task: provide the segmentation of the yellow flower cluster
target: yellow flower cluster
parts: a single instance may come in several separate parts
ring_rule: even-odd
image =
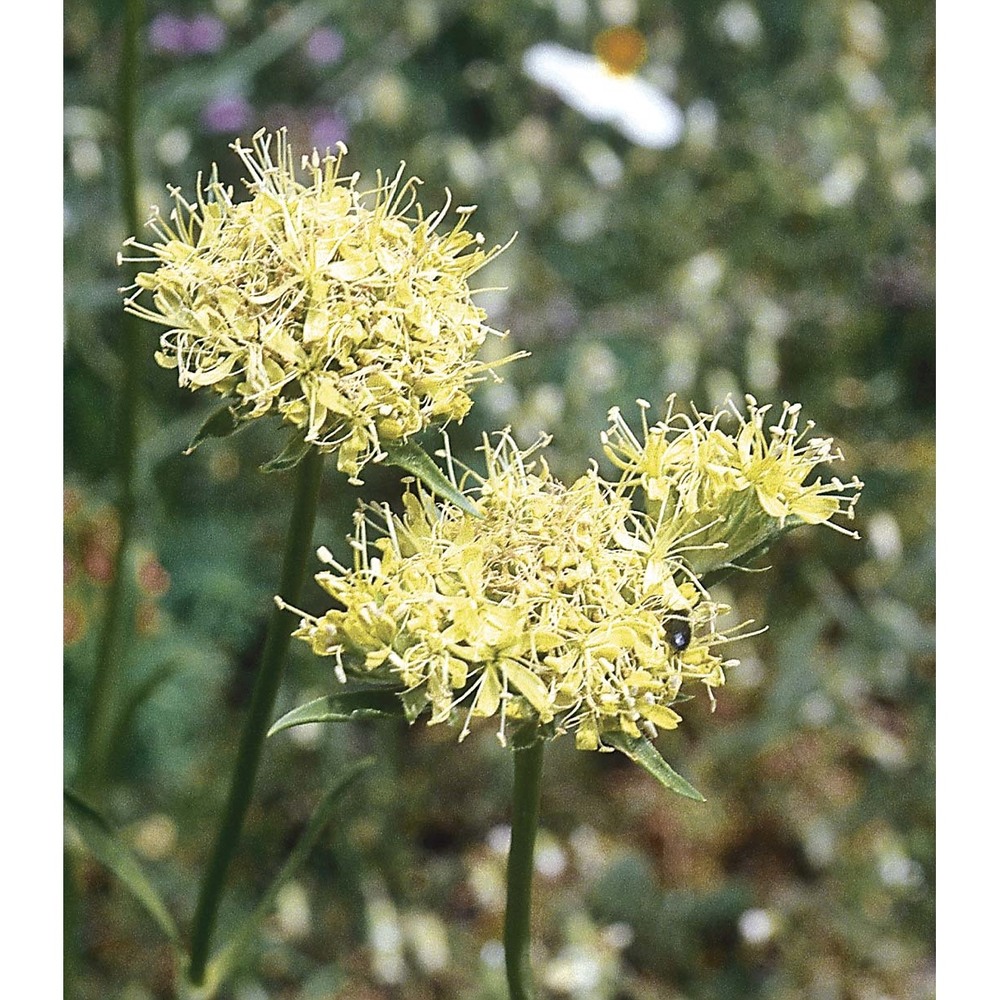
[[[800,523],[824,523],[850,534],[832,520],[839,515],[852,517],[861,481],[807,481],[818,465],[841,458],[829,439],[805,438],[813,424],[799,428],[800,406],[785,403],[778,424],[764,428],[768,408],[747,397],[747,416],[734,406],[713,414],[679,415],[670,399],[666,418],[651,428],[644,418],[641,442],[615,409],[603,439],[605,451],[622,473],[615,483],[601,478],[595,465],[568,488],[552,477],[538,447],[521,452],[506,431],[485,448],[486,476],[467,472],[459,485],[446,450],[451,480],[477,508],[479,517],[448,502],[441,504],[418,487],[404,497],[402,516],[385,507],[366,507],[357,514],[353,567],[340,566],[324,548],[319,554],[332,567],[315,578],[338,606],[318,617],[302,613],[296,636],[308,642],[315,654],[334,657],[336,674],[400,684],[411,718],[429,705],[433,724],[465,716],[460,739],[468,734],[472,719],[498,717],[501,742],[511,726],[540,727],[547,736],[572,731],[580,749],[606,749],[622,735],[634,738],[677,727],[684,681],[700,682],[712,694],[736,660],[722,660],[716,648],[748,633],[718,627],[718,618],[730,610],[712,599],[703,579],[707,573],[752,552],[784,528]],[[734,434],[723,428],[735,418]]]
[[[771,406],[761,406],[748,394],[746,417],[730,400],[726,408],[712,414],[695,413],[694,417],[674,411],[675,397],[669,397],[667,416],[650,428],[646,419],[647,402],[640,400],[644,435],[640,441],[615,407],[609,414],[610,429],[602,435],[605,454],[622,472],[619,489],[644,493],[646,512],[654,523],[660,546],[681,550],[686,561],[699,575],[736,560],[774,537],[776,532],[794,524],[824,524],[856,538],[856,534],[833,521],[840,515],[851,521],[862,484],[856,477],[845,483],[838,478],[807,480],[818,466],[843,459],[830,438],[806,437],[815,425],[810,421],[799,429],[801,404],[784,403],[778,423],[764,427]],[[727,433],[724,426],[736,420],[736,434]]]
[[[316,654],[334,656],[341,681],[351,671],[402,683],[410,707],[431,706],[431,724],[445,721],[465,710],[464,737],[472,719],[498,716],[500,741],[506,742],[509,724],[541,725],[550,735],[573,730],[578,748],[599,749],[604,734],[655,735],[657,727],[673,729],[681,719],[673,708],[685,680],[699,681],[710,689],[724,683],[724,668],[738,661],[723,661],[712,648],[733,638],[717,631],[717,617],[729,609],[716,604],[676,554],[653,555],[650,524],[625,495],[609,486],[592,470],[567,488],[551,476],[543,458],[519,450],[505,431],[493,447],[486,443],[487,476],[464,489],[483,515],[479,519],[449,504],[441,506],[419,488],[405,496],[402,517],[377,507],[358,512],[353,569],[338,566],[324,549],[321,554],[333,567],[315,578],[339,606],[318,618],[304,614],[296,636],[307,641]],[[368,524],[375,524],[382,536],[369,545]]]
[[[320,450],[338,452],[338,467],[355,480],[364,464],[384,458],[380,444],[400,442],[431,424],[463,419],[470,407],[469,388],[490,369],[474,359],[491,328],[473,301],[468,279],[504,249],[483,250],[484,236],[464,229],[474,207],[457,208],[457,221],[449,230],[441,227],[451,200],[426,217],[416,200],[417,177],[403,180],[403,169],[368,193],[357,190],[358,175],[341,176],[345,147],[301,159],[308,183],[297,179],[292,151],[282,130],[273,136],[260,131],[248,150],[237,141],[231,147],[246,166],[249,199],[237,202],[214,170],[205,188],[199,175],[196,204],[185,199],[179,189],[170,189],[175,202],[168,221],[155,211],[149,225],[158,238],[150,245],[127,240],[146,255],[119,259],[157,265],[139,275],[126,300],[127,311],[166,327],[156,359],[164,367],[177,369],[181,386],[207,386],[231,401],[240,417],[257,417],[274,408]],[[148,292],[149,305],[138,299]]]

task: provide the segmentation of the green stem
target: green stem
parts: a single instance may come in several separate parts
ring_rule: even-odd
[[[228,869],[236,850],[250,801],[263,747],[281,680],[294,620],[290,614],[275,607],[271,614],[266,638],[247,716],[242,731],[227,801],[208,866],[203,877],[193,924],[188,978],[196,987],[204,981],[209,950]],[[311,447],[297,468],[296,492],[281,574],[280,596],[293,604],[297,603],[306,573],[306,564],[310,552],[322,470],[322,453]]]
[[[113,558],[113,573],[97,644],[95,670],[85,713],[83,747],[79,772],[81,789],[97,794],[103,781],[110,733],[115,712],[115,699],[122,660],[121,635],[127,572],[127,556],[134,530],[135,503],[134,484],[136,459],[137,421],[143,353],[143,336],[134,317],[127,316],[122,318],[121,373],[117,474],[118,508],[120,528],[118,543]],[[120,194],[125,225],[130,234],[139,233],[138,174],[136,143],[137,97],[139,82],[139,43],[143,19],[144,0],[126,0],[123,15],[121,60],[118,79],[118,136],[120,171]]]
[[[531,896],[534,846],[538,821],[544,742],[539,741],[527,747],[514,750],[514,775],[511,841],[507,871],[507,890],[504,938],[505,961],[510,1000],[531,1000],[533,994],[530,983],[530,963],[529,959]]]

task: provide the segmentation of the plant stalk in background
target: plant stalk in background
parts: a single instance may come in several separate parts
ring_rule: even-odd
[[[281,679],[291,636],[289,617],[276,607],[271,615],[248,715],[244,723],[227,801],[208,866],[203,877],[193,924],[188,975],[193,984],[200,985],[204,979],[209,950],[228,869],[235,853],[251,797],[263,746]],[[297,486],[281,574],[281,594],[294,593],[298,597],[305,577],[306,561],[310,554],[324,455],[311,447],[297,468]]]
[[[120,647],[127,556],[133,531],[136,424],[142,356],[141,332],[134,317],[126,316],[122,319],[121,378],[119,405],[119,441],[117,472],[119,535],[113,558],[113,572],[98,639],[95,667],[84,718],[84,741],[76,778],[78,785],[99,795],[103,782],[108,750],[107,736],[112,731],[115,712],[114,696],[121,658]],[[123,215],[129,232],[137,231],[139,216],[137,199],[138,175],[135,134],[139,78],[138,67],[139,37],[143,21],[144,0],[126,0],[124,6],[117,100],[120,191]],[[64,852],[63,922],[64,994],[68,999],[76,995],[78,897],[72,854]]]
[[[95,670],[86,710],[82,759],[78,769],[78,785],[92,794],[100,791],[107,762],[108,736],[114,726],[116,681],[122,660],[121,634],[125,592],[126,562],[134,528],[135,505],[136,423],[140,392],[139,382],[145,350],[139,325],[133,317],[127,315],[122,326],[121,379],[119,402],[119,443],[117,459],[118,512],[120,532],[113,560],[113,573],[98,639]],[[122,211],[128,231],[137,233],[140,223],[137,201],[138,173],[136,146],[136,128],[139,69],[139,37],[143,20],[144,0],[125,0],[123,16],[121,61],[118,82],[118,129]]]

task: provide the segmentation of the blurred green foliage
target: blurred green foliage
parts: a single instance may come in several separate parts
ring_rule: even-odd
[[[140,127],[143,204],[164,203],[167,182],[193,192],[196,174],[214,162],[235,183],[229,140],[286,124],[297,149],[347,140],[350,166],[371,177],[403,160],[427,183],[421,200],[432,206],[447,185],[491,243],[519,237],[482,277],[491,323],[512,332],[498,351],[532,351],[476,395],[477,404],[452,441],[467,456],[483,432],[510,423],[523,444],[550,430],[554,471],[573,477],[595,456],[607,408],[677,393],[707,410],[731,392],[799,401],[867,484],[859,510],[861,543],[819,529],[791,535],[769,558],[771,572],[729,580],[727,602],[770,630],[745,642],[714,716],[701,699],[686,704],[684,724],[659,742],[665,757],[708,796],[706,805],[670,797],[624,758],[574,752],[571,740],[554,743],[546,763],[536,897],[537,970],[548,996],[595,1000],[933,997],[934,741],[933,5],[892,0],[653,1],[649,0],[404,0],[400,4],[149,0]],[[370,751],[378,760],[298,879],[284,888],[257,951],[223,995],[239,999],[503,997],[499,939],[511,758],[486,733],[457,746],[454,731],[383,723],[287,732],[271,739],[222,920],[230,925],[262,895],[338,767]],[[129,589],[130,642],[109,807],[183,927],[190,920],[196,882],[219,811],[274,585],[289,501],[289,475],[259,476],[255,468],[281,448],[277,428],[262,427],[180,454],[211,406],[151,363],[157,332],[151,327],[140,431],[140,539]],[[115,255],[123,238],[113,118],[119,4],[98,0],[66,0],[66,767],[73,774],[115,519],[111,502],[121,313]],[[525,49],[546,40],[586,52],[599,29],[624,18],[645,33],[650,58],[640,73],[667,91],[687,116],[683,139],[669,150],[641,149],[542,90],[520,69]],[[100,866],[80,860],[77,987],[86,999],[170,997],[173,959],[147,916]],[[329,473],[316,538],[342,554],[357,491]],[[280,710],[329,691],[328,665],[294,651]],[[398,497],[398,470],[373,470],[368,486],[379,497]]]

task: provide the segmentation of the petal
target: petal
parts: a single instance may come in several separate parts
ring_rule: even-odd
[[[676,145],[683,134],[685,121],[680,108],[663,93],[646,81],[635,76],[621,79],[619,111],[613,120],[620,132],[633,142],[646,148],[665,149]]]
[[[762,508],[768,516],[779,520],[787,516],[789,512],[788,506],[776,496],[766,491],[758,485],[756,492],[759,502]]]
[[[664,729],[675,729],[682,720],[681,716],[670,707],[656,704],[649,704],[643,700],[639,700],[636,707],[640,714],[658,727]]]
[[[489,664],[485,669],[481,684],[472,706],[471,714],[476,717],[490,717],[494,715],[499,707],[502,688],[499,677],[495,666]]]
[[[543,722],[551,721],[553,717],[548,689],[538,676],[519,662],[505,658],[502,662],[502,668],[508,679],[518,691],[536,711]]]
[[[839,503],[836,498],[828,495],[807,494],[795,499],[791,505],[791,512],[810,524],[819,524],[829,520],[839,510]]]

